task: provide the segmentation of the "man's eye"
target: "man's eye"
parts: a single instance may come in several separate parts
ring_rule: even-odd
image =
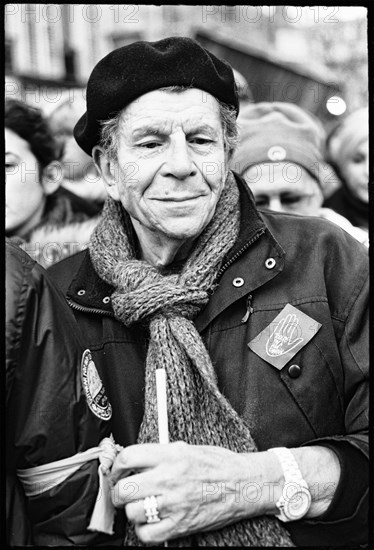
[[[5,162],[5,167],[8,169],[13,168],[17,166],[16,163],[12,162],[7,162],[6,164]]]
[[[190,143],[191,143],[199,145],[208,145],[213,142],[211,140],[207,138],[205,138],[195,137],[190,139]]]
[[[158,147],[162,145],[161,144],[160,142],[156,142],[152,141],[153,142],[147,142],[139,144],[140,147],[149,149],[153,149]]]

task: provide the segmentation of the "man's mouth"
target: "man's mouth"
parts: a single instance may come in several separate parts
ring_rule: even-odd
[[[164,202],[185,202],[195,200],[201,197],[203,195],[197,195],[189,196],[182,195],[184,196],[179,196],[155,197],[154,200],[158,200]]]

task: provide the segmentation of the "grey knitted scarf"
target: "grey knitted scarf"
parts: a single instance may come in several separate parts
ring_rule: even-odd
[[[162,275],[159,270],[144,261],[136,259],[133,247],[127,234],[121,204],[108,198],[104,207],[102,219],[92,235],[89,250],[94,267],[101,278],[115,287],[112,297],[112,305],[116,318],[127,326],[140,322],[149,326],[150,339],[145,368],[145,411],[138,438],[138,443],[158,443],[158,436],[155,373],[156,368],[166,368],[167,382],[169,433],[170,441],[182,440],[192,445],[210,445],[223,447],[239,453],[256,451],[256,446],[251,436],[249,428],[218,389],[216,377],[209,355],[193,322],[197,315],[208,302],[216,283],[217,275],[225,255],[232,247],[238,235],[240,219],[239,193],[233,174],[229,173],[214,215],[211,221],[197,240],[180,274]],[[277,519],[269,516],[263,516],[237,522],[224,528],[171,541],[171,546],[294,546],[287,531]],[[129,525],[125,542],[126,546],[143,546],[134,533],[133,527]]]

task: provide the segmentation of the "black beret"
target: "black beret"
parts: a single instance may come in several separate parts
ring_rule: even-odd
[[[87,111],[79,120],[74,129],[74,136],[79,146],[91,156],[93,146],[99,144],[101,127],[100,122],[110,119],[134,100],[144,94],[162,87],[177,85],[202,89],[224,103],[235,108],[237,115],[239,111],[238,96],[233,71],[229,64],[219,59],[194,40],[186,37],[170,37],[154,42],[139,41],[114,50],[97,63],[88,80],[86,97],[87,103]]]

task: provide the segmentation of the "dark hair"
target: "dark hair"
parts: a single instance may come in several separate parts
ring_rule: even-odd
[[[29,143],[32,152],[38,161],[42,169],[46,167],[51,162],[59,158],[58,148],[55,139],[46,119],[40,109],[33,107],[22,101],[13,99],[7,99],[5,103],[5,127],[11,130]]]

